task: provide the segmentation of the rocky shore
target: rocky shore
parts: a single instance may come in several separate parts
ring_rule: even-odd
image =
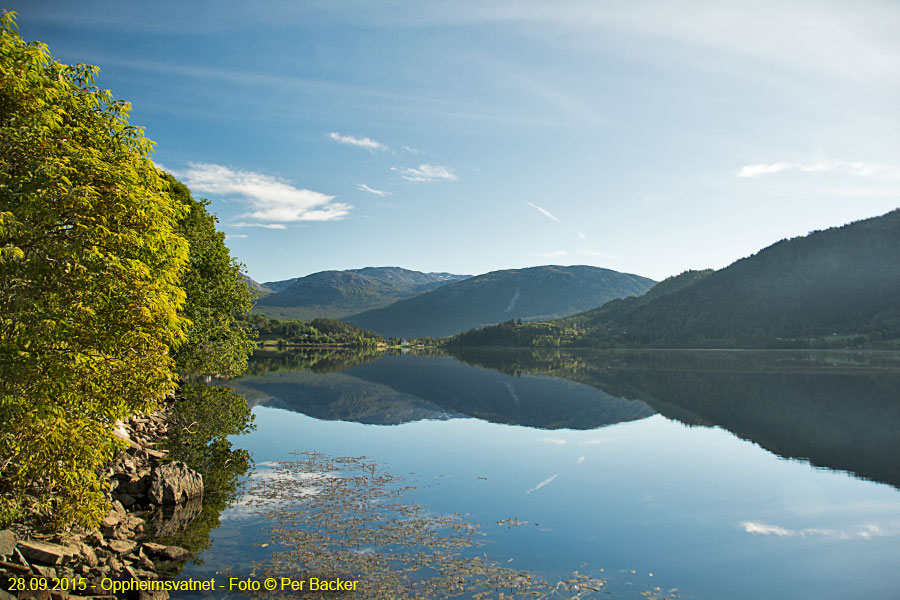
[[[152,581],[174,576],[192,555],[184,548],[156,543],[152,540],[168,537],[178,532],[198,514],[202,505],[203,477],[182,462],[168,460],[165,451],[157,449],[168,434],[172,409],[184,397],[170,396],[156,412],[131,418],[117,427],[115,434],[128,445],[108,466],[109,496],[112,506],[99,528],[92,530],[43,531],[23,524],[15,524],[0,532],[0,600],[22,599],[55,600],[87,598],[128,598],[142,600],[164,600],[170,596],[166,591],[135,591],[113,594],[111,582]]]

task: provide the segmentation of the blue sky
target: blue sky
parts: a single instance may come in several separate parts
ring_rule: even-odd
[[[47,43],[58,61],[100,65],[100,85],[133,104],[131,120],[158,144],[154,160],[211,201],[232,252],[258,281],[284,279],[323,270],[391,265],[420,270],[476,274],[498,269],[550,264],[599,266],[659,279],[692,268],[720,268],[783,238],[888,212],[900,202],[900,1],[608,2],[428,2],[424,1],[298,2],[165,2],[0,0],[2,8],[17,11],[21,36]]]

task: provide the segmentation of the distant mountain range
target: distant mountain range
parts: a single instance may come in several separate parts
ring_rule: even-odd
[[[275,292],[260,299],[254,308],[254,312],[276,318],[311,319],[318,317],[339,318],[376,308],[384,307],[396,301],[423,293],[444,285],[465,279],[470,276],[447,273],[426,273],[395,267],[369,267],[343,271],[323,271],[303,277],[279,281],[267,282],[261,286]]]
[[[548,319],[570,315],[602,304],[612,299],[643,294],[654,285],[654,281],[645,277],[589,266],[543,266],[530,268],[496,271],[438,287],[432,291],[399,301],[388,306],[345,317],[345,321],[388,337],[449,336],[464,330],[509,320],[525,320]]]
[[[464,345],[560,346],[749,347],[799,347],[827,345],[860,345],[900,339],[900,209],[885,215],[779,242],[718,271],[690,271],[662,282],[643,296],[613,301],[591,311],[547,323],[505,324],[459,335],[454,342]]]
[[[337,318],[389,337],[422,337],[451,335],[467,329],[513,319],[531,320],[561,317],[601,305],[611,299],[642,294],[656,283],[651,279],[590,266],[544,266],[491,272],[476,277],[447,273],[426,273],[394,267],[373,267],[344,271],[324,271],[303,277],[254,285],[261,296],[267,289],[272,291],[258,300],[254,312],[274,318],[307,320],[319,317]]]

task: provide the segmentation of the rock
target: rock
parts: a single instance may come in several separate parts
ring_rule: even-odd
[[[36,569],[40,575],[46,579],[50,580],[58,578],[55,568],[38,565],[33,565],[34,569]]]
[[[112,502],[112,508],[104,518],[101,523],[101,527],[108,528],[115,527],[125,516],[125,511],[123,505],[118,501]]]
[[[121,571],[122,569],[122,564],[114,557],[110,557],[107,563],[107,567],[114,572]]]
[[[169,593],[163,589],[158,591],[140,591],[138,596],[138,600],[169,600]]]
[[[109,548],[113,551],[120,555],[126,554],[132,551],[137,546],[136,542],[129,540],[111,540],[108,544]]]
[[[0,557],[5,557],[11,555],[17,544],[17,536],[11,531],[7,529],[0,531]]]
[[[52,600],[51,591],[44,589],[46,590],[24,590],[19,592],[17,596],[18,600]]]
[[[183,548],[175,546],[162,546],[164,545],[148,542],[143,543],[143,549],[149,553],[166,559],[175,561],[184,559],[193,555],[187,550]]]
[[[16,597],[11,594],[5,590],[1,588],[0,589],[0,600],[16,600]]]
[[[145,450],[147,454],[151,457],[156,459],[160,459],[165,458],[166,454],[165,452],[147,448]]]
[[[152,554],[161,554],[165,550],[166,546],[157,543],[149,542],[143,542],[143,549]]]
[[[46,542],[42,542],[34,540],[23,540],[18,542],[17,546],[19,550],[26,558],[50,565],[55,565],[60,564],[66,560],[71,556],[72,552],[70,548]]]
[[[152,473],[149,494],[150,501],[158,505],[169,505],[182,503],[191,498],[202,497],[203,491],[203,485],[202,476],[182,462],[177,461],[160,466]]]
[[[192,556],[192,554],[187,550],[183,548],[176,546],[166,546],[164,552],[163,550],[162,556],[170,560],[174,561],[183,560]]]
[[[145,555],[142,552],[138,557],[137,564],[144,569],[149,570],[155,570],[155,566],[153,562]]]

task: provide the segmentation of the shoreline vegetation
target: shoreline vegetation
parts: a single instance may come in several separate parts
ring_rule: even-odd
[[[186,382],[212,376],[235,376],[245,371],[254,343],[241,317],[249,313],[253,297],[241,274],[242,266],[232,258],[206,200],[193,198],[188,188],[150,161],[153,143],[128,121],[129,105],[96,85],[97,67],[59,64],[42,42],[25,42],[19,35],[12,12],[3,12],[0,22],[0,438],[0,593],[6,599],[16,576],[41,580],[36,590],[22,590],[18,597],[51,597],[47,584],[68,593],[109,596],[107,591],[82,587],[100,578],[147,579],[178,574],[178,562],[205,549],[219,513],[236,492],[238,479],[250,466],[250,456],[232,449],[227,437],[250,430],[253,424],[244,399],[219,388],[191,386]]]

